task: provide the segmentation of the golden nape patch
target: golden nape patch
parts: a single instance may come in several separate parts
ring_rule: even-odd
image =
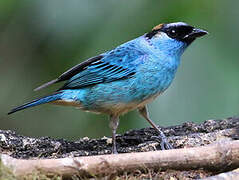
[[[164,24],[160,24],[156,26],[151,30],[158,30],[162,28]]]

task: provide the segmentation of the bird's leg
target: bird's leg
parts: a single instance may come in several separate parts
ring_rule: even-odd
[[[112,154],[118,154],[116,146],[116,131],[119,124],[119,116],[115,116],[111,115],[110,117],[110,121],[109,126],[111,128],[112,132]]]
[[[167,138],[164,134],[156,125],[148,116],[148,113],[147,108],[148,107],[144,106],[140,108],[138,108],[139,113],[151,124],[151,126],[159,133],[161,140],[161,141],[160,145],[162,150],[168,149],[172,149],[173,148],[171,144],[168,142]]]

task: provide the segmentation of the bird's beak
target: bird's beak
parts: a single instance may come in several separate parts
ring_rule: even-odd
[[[194,28],[191,33],[190,33],[183,38],[186,39],[194,39],[205,35],[209,33],[208,32],[204,30]]]

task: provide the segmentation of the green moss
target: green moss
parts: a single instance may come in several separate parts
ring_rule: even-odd
[[[63,178],[61,176],[57,175],[47,176],[44,174],[40,172],[36,172],[26,176],[22,177],[16,177],[11,170],[2,164],[1,159],[0,160],[0,180],[43,180],[41,179],[46,180],[62,180]]]
[[[105,179],[114,179],[118,180],[122,179],[127,180],[151,179],[160,179],[170,180],[172,177],[178,179],[191,179],[204,178],[213,175],[211,172],[206,172],[202,170],[181,171],[171,170],[164,171],[158,170],[149,169],[145,168],[140,170],[135,170],[131,172],[126,172],[120,175],[114,174],[110,175],[110,174],[102,178],[92,176],[94,177],[90,179],[95,179],[95,180],[107,178]],[[51,174],[46,175],[42,172],[38,171],[23,177],[16,177],[9,168],[5,167],[0,160],[0,180],[63,180],[65,179],[70,180],[68,179],[77,180],[86,180],[90,178],[75,175],[65,178],[59,175]]]
[[[16,180],[17,179],[9,168],[5,167],[2,163],[0,158],[0,179],[3,180]]]
[[[62,176],[57,175],[47,176],[43,173],[39,172],[35,172],[35,173],[22,177],[23,180],[61,180],[63,179]]]
[[[27,180],[62,180],[62,177],[60,176],[54,175],[56,176],[47,176],[44,174],[40,174],[42,173],[39,172],[35,173],[22,177],[22,179]]]

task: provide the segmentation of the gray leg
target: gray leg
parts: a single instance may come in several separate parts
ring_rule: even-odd
[[[145,105],[144,107],[138,108],[139,112],[151,125],[159,134],[161,139],[161,149],[163,150],[167,149],[171,149],[173,148],[171,144],[167,141],[167,137],[164,134],[154,123],[148,116],[148,113],[147,108]]]
[[[118,154],[116,146],[116,131],[119,124],[119,116],[115,116],[111,115],[110,117],[110,121],[109,126],[111,128],[112,132],[112,154]]]

